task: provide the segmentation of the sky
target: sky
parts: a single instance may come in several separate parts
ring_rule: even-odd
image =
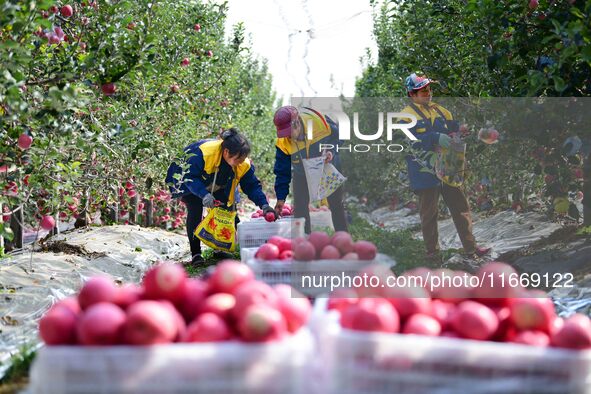
[[[360,58],[365,56],[368,48],[375,57],[377,49],[373,35],[372,8],[367,0],[344,1],[340,0],[228,0],[229,10],[226,26],[227,35],[231,34],[232,26],[239,22],[243,22],[246,30],[247,39],[256,55],[267,59],[270,72],[273,78],[273,85],[278,97],[286,105],[291,97],[337,97],[342,93],[346,97],[353,97],[355,90],[355,79],[361,76],[363,68]]]

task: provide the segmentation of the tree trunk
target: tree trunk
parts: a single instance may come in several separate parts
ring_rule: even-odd
[[[583,193],[584,198],[582,202],[583,204],[583,208],[584,226],[591,226],[591,153],[584,160],[583,170],[584,174]]]
[[[12,214],[10,222],[10,226],[14,234],[14,238],[10,244],[12,249],[22,249],[23,247],[24,231],[23,227],[24,223],[24,218],[23,209],[22,205],[18,210]]]

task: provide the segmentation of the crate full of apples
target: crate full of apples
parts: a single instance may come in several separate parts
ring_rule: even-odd
[[[433,282],[432,277],[473,277],[463,271],[417,269],[401,274],[403,280],[391,283],[413,283],[398,287],[380,287],[364,286],[337,290],[327,298],[317,300],[315,307],[315,328],[319,337],[319,348],[327,378],[326,393],[390,393],[394,387],[401,393],[460,393],[591,393],[591,321],[587,316],[576,314],[564,319],[557,316],[552,300],[540,291],[507,286],[503,279],[517,274],[511,266],[498,262],[491,262],[481,268],[475,275],[486,279],[478,286],[470,286],[477,281]],[[386,283],[393,273],[372,266],[364,271],[379,278],[381,283]]]
[[[108,277],[94,277],[85,283],[77,296],[65,299],[53,305],[39,321],[40,336],[46,345],[39,352],[31,369],[31,393],[189,393],[295,393],[301,391],[306,368],[313,351],[313,340],[306,326],[311,309],[308,298],[300,297],[287,285],[270,286],[255,279],[253,272],[244,264],[233,261],[221,262],[207,280],[188,279],[181,265],[166,263],[158,265],[147,272],[141,286],[131,284],[119,287]]]
[[[288,238],[300,237],[304,235],[305,229],[305,218],[282,217],[274,221],[268,221],[264,219],[255,219],[248,221],[240,222],[237,227],[237,240],[241,249],[246,248],[259,247],[265,243],[273,236],[278,236]]]
[[[257,249],[247,263],[253,270],[259,279],[271,284],[280,283],[288,283],[298,287],[303,276],[313,275],[326,277],[327,275],[348,276],[356,275],[361,268],[377,263],[382,263],[387,268],[393,266],[394,262],[386,256],[378,254],[377,247],[371,242],[363,240],[354,242],[349,233],[342,231],[336,232],[331,236],[324,232],[314,231],[306,237],[288,238],[276,236],[272,237]],[[307,294],[314,296],[319,295],[326,290],[321,287],[315,289],[307,288]]]

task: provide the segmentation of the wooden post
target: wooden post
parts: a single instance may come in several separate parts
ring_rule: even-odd
[[[117,224],[119,220],[119,213],[118,204],[116,203],[111,204],[113,205],[108,206],[108,217],[110,221],[114,224]]]
[[[11,242],[13,249],[19,249],[23,248],[24,231],[23,227],[24,223],[24,218],[23,207],[22,205],[17,208],[16,212],[13,212],[10,223],[10,226],[14,234],[14,238],[12,242]]]
[[[137,224],[138,222],[138,209],[137,211],[139,199],[137,195],[137,193],[135,196],[130,199],[130,204],[131,204],[129,216],[129,220],[130,224]]]
[[[3,217],[4,219],[3,210],[3,204],[4,203],[0,202],[0,225],[4,224],[4,222]],[[3,250],[5,245],[4,242],[4,236],[3,238],[0,234],[0,249],[2,249]]]
[[[584,226],[591,226],[591,153],[584,159],[583,172],[584,176],[583,189],[583,200],[582,202],[583,206],[583,210]],[[591,141],[588,142],[591,143]]]
[[[60,234],[59,225],[59,211],[54,217],[55,225],[53,229],[49,232],[51,235],[52,236]]]
[[[145,226],[150,228],[153,224],[153,204],[152,200],[148,199],[144,199],[145,209]]]

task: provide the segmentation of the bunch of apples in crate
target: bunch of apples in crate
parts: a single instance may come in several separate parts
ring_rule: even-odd
[[[350,234],[341,230],[331,236],[324,232],[316,231],[311,233],[307,238],[300,237],[292,239],[275,236],[271,237],[264,245],[260,246],[255,255],[255,258],[268,261],[275,260],[287,260],[294,259],[298,261],[327,260],[374,260],[377,254],[377,247],[371,242],[362,240],[354,242]]]
[[[259,209],[251,215],[251,218],[264,218],[268,222],[272,222],[276,220],[276,219],[275,215],[271,212],[266,214],[263,213],[263,210]],[[282,217],[293,216],[293,210],[292,206],[286,203],[283,207],[280,216]]]
[[[575,314],[565,319],[557,316],[552,300],[542,291],[525,289],[519,286],[511,287],[507,278],[518,278],[518,273],[510,265],[499,262],[490,262],[482,267],[475,275],[479,281],[467,272],[444,269],[432,270],[425,268],[418,268],[405,272],[398,279],[388,268],[373,266],[359,272],[379,279],[379,283],[389,285],[377,287],[367,285],[353,289],[338,289],[331,293],[327,308],[340,312],[340,326],[352,330],[437,336],[524,344],[536,346],[550,346],[573,349],[591,349],[591,319],[581,314]],[[445,281],[433,279],[445,277],[451,280]],[[394,283],[404,285],[396,288]]]
[[[110,279],[105,277],[94,277],[85,283],[77,296],[65,299],[53,305],[41,319],[39,325],[40,336],[47,345],[80,345],[95,346],[118,345],[151,345],[178,342],[213,342],[235,340],[250,342],[264,342],[278,340],[296,332],[307,322],[311,308],[310,302],[287,285],[278,285],[271,287],[254,279],[254,274],[247,266],[239,262],[227,260],[220,263],[207,280],[189,279],[181,265],[165,263],[156,266],[146,273],[141,286],[130,284],[119,287]]]

